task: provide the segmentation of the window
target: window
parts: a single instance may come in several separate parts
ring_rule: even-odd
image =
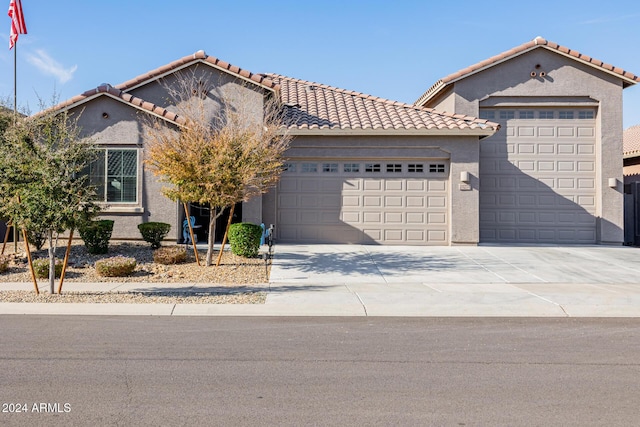
[[[445,171],[445,165],[443,164],[430,164],[429,167],[429,172],[432,173],[444,173]]]
[[[493,110],[480,109],[480,117],[478,118],[489,120],[495,119],[495,111]]]
[[[322,170],[322,172],[327,173],[334,173],[338,172],[338,164],[336,163],[323,163]]]
[[[90,163],[88,170],[90,183],[95,186],[98,195],[99,201],[105,202],[122,203],[136,203],[138,190],[138,149],[98,149],[98,155],[96,159]]]
[[[400,164],[387,164],[386,167],[386,172],[397,173],[402,172],[402,165]]]
[[[534,112],[529,110],[522,110],[524,111],[519,111],[519,119],[533,119],[534,117]]]
[[[559,114],[559,119],[574,119],[574,112],[572,111],[560,111]]]
[[[296,172],[296,164],[294,163],[285,163],[283,166],[283,171],[286,172]]]
[[[420,173],[424,172],[424,165],[422,164],[409,164],[408,167],[408,172],[413,173]]]
[[[590,110],[588,111],[579,111],[578,119],[593,119],[594,117],[594,111],[590,111]]]
[[[302,163],[301,170],[301,172],[306,173],[313,173],[317,172],[317,164],[313,163]]]
[[[365,166],[365,172],[381,172],[381,167],[380,163],[374,163],[376,164],[370,163],[366,163]]]
[[[553,119],[554,117],[554,111],[539,111],[538,114],[539,119]]]
[[[501,110],[499,114],[500,119],[504,120],[513,119],[515,118],[515,112],[510,110]]]
[[[343,171],[346,172],[356,173],[360,171],[360,164],[356,163],[347,163],[343,164]]]

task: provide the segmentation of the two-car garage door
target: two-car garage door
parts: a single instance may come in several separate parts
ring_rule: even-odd
[[[449,207],[448,198],[448,161],[377,161],[331,161],[314,159],[287,163],[277,190],[277,201],[278,237],[283,241],[318,243],[375,243],[394,244],[445,245],[449,243],[448,228]]]

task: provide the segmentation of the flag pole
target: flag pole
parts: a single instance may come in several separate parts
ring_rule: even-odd
[[[14,116],[13,121],[14,127],[17,123],[17,39],[13,47],[14,55]],[[13,230],[14,253],[18,253],[18,240],[19,236],[18,229],[14,225]]]
[[[18,123],[17,122],[17,39],[16,42],[13,47],[14,55],[14,124]]]

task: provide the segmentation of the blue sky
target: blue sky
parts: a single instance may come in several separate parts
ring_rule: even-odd
[[[103,83],[117,84],[201,49],[212,55],[253,72],[273,72],[404,102],[412,103],[439,78],[540,36],[640,75],[640,12],[635,1],[490,1],[363,1],[359,0],[325,1],[247,1],[185,0],[179,2],[164,0],[111,0],[107,2],[80,0],[22,0],[28,34],[20,36],[18,44],[18,105],[27,105],[33,113],[38,110],[38,96],[48,101],[55,91],[64,100]],[[13,51],[8,50],[10,21],[5,11],[5,24],[0,27],[0,42],[8,47],[0,50],[0,96],[13,98]],[[624,90],[624,128],[640,123],[640,86]]]

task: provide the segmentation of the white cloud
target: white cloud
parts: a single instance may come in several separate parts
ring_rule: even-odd
[[[44,74],[55,76],[62,84],[72,79],[73,75],[77,69],[77,65],[65,69],[60,63],[50,57],[48,53],[41,49],[36,49],[35,54],[29,53],[26,54],[27,61],[38,68]]]
[[[597,18],[580,22],[579,24],[586,25],[596,25],[605,24],[613,22],[628,20],[637,18],[640,14],[628,14],[626,15],[608,16],[604,16]]]

